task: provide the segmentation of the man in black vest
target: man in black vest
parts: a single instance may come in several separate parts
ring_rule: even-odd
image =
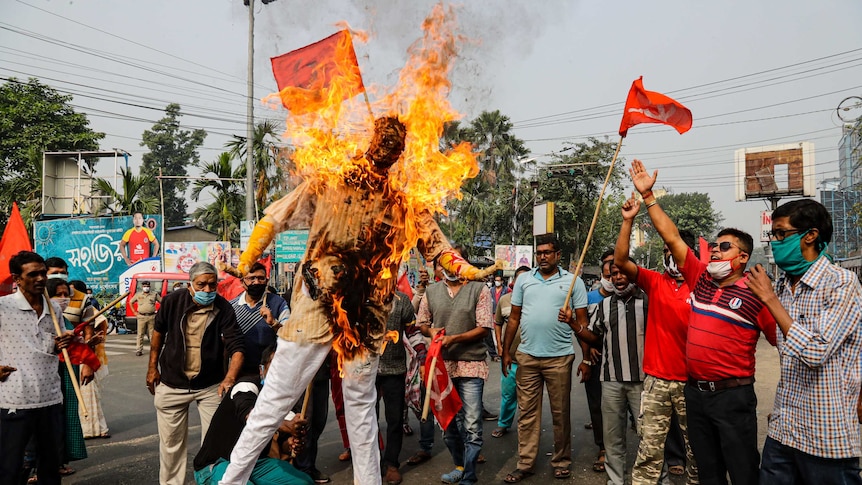
[[[452,456],[456,469],[441,476],[442,482],[469,485],[477,483],[476,466],[483,443],[482,430],[482,400],[484,383],[488,376],[484,339],[493,327],[492,302],[489,288],[481,282],[467,281],[442,269],[445,284],[428,286],[425,297],[420,304],[417,319],[423,334],[433,338],[441,329],[445,329],[445,335],[442,340],[444,365],[464,405],[444,432],[444,440]],[[462,257],[468,259],[464,248],[456,246]],[[439,262],[435,260],[435,266],[439,266]]]

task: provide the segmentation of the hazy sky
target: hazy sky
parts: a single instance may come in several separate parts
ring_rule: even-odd
[[[468,121],[482,111],[498,109],[515,123],[515,132],[535,155],[548,154],[592,136],[616,142],[622,107],[631,82],[643,74],[645,87],[677,98],[692,110],[695,122],[691,131],[681,136],[667,126],[642,125],[629,131],[620,155],[627,160],[642,158],[649,169],[660,168],[658,184],[676,192],[707,191],[724,217],[724,223],[757,234],[763,202],[735,202],[733,157],[736,148],[806,141],[815,143],[817,182],[836,176],[841,123],[834,110],[847,96],[862,96],[862,3],[857,0],[794,0],[698,2],[688,1],[467,1],[458,4],[460,31],[465,37],[450,99]],[[141,133],[162,116],[165,105],[175,101],[183,106],[185,126],[205,128],[210,133],[200,154],[205,161],[216,158],[229,134],[245,134],[245,110],[248,16],[241,0],[77,0],[3,0],[0,4],[0,77],[37,78],[61,91],[75,94],[75,108],[88,114],[93,129],[107,133],[102,149],[122,148],[132,153],[132,167],[137,167],[145,150],[139,146]],[[420,24],[434,3],[425,0],[361,2],[310,0],[279,0],[266,6],[256,0],[255,94],[258,99],[276,90],[268,58],[319,40],[337,31],[333,24],[342,20],[372,35],[368,43],[355,45],[366,84],[392,85],[406,58],[406,48],[421,35]],[[283,119],[287,112],[256,106],[256,118]],[[100,175],[109,178],[114,165],[103,163],[97,167]]]

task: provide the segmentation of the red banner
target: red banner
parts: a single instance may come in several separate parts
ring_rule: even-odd
[[[686,107],[669,97],[657,92],[646,91],[642,85],[642,76],[633,82],[627,98],[623,116],[619,130],[620,137],[625,137],[629,128],[641,123],[656,123],[665,124],[673,127],[681,134],[689,130],[692,125],[692,114]]]
[[[442,354],[442,340],[446,330],[442,330],[435,335],[430,346],[425,363],[425,379],[432,378],[430,408],[441,427],[445,430],[461,408],[462,402],[446,370]],[[433,369],[431,364],[434,360],[436,356],[436,363]]]
[[[13,256],[21,251],[32,251],[32,246],[24,223],[19,210],[17,203],[13,202],[12,210],[0,242],[0,296],[12,293],[12,277],[9,268],[9,260]]]
[[[283,105],[292,112],[299,114],[315,110],[329,103],[329,97],[326,92],[336,86],[340,89],[340,100],[348,99],[364,91],[364,86],[352,42],[350,33],[345,29],[318,42],[276,57],[271,58],[272,67]]]

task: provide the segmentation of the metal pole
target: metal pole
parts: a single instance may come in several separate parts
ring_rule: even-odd
[[[245,216],[246,220],[255,220],[254,205],[254,188],[253,184],[254,176],[254,152],[253,147],[254,125],[254,110],[253,106],[254,94],[253,82],[254,60],[254,0],[248,0],[249,27],[248,38],[248,62],[247,85],[247,132],[246,177],[245,183],[246,197],[246,205]]]

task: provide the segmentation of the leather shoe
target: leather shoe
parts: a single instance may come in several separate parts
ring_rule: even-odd
[[[384,477],[384,482],[389,485],[398,485],[402,483],[402,477],[398,469],[390,465],[386,468],[386,473]]]

